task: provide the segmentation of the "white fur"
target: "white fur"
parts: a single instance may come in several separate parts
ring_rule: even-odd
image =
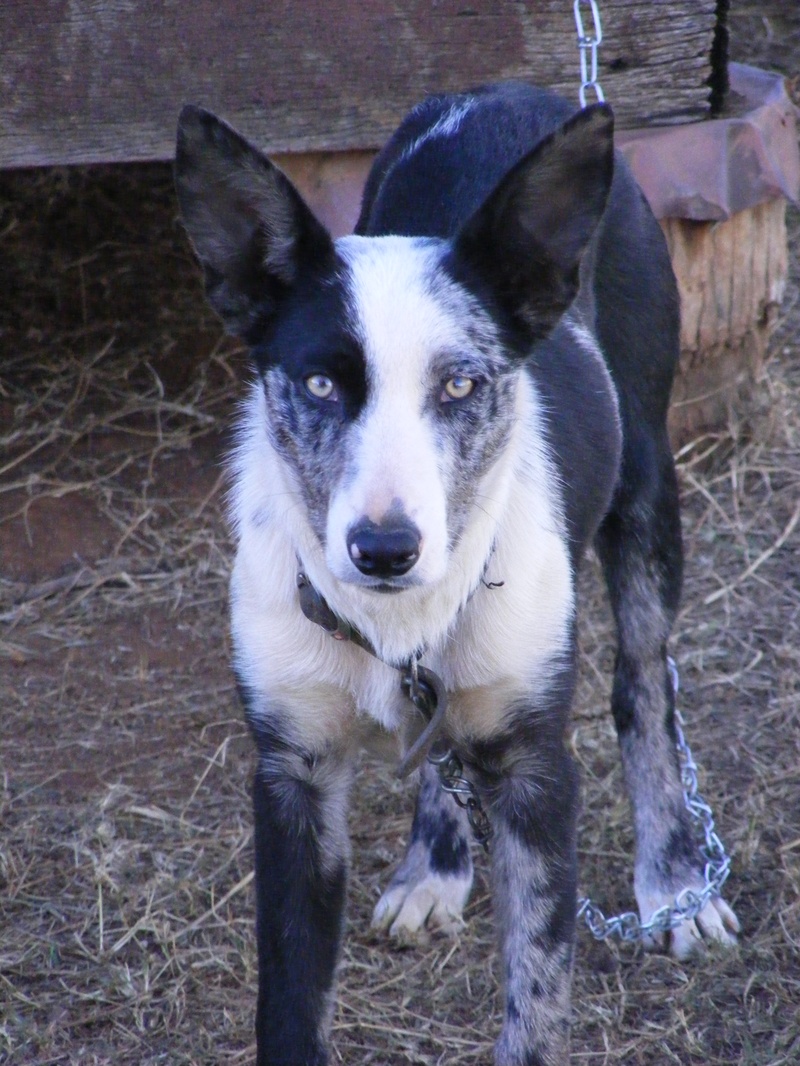
[[[452,136],[457,133],[465,116],[474,108],[473,100],[467,100],[462,103],[456,104],[447,111],[443,113],[437,121],[427,129],[404,150],[398,162],[405,161],[415,154],[423,144],[438,137]]]
[[[436,929],[449,935],[454,935],[462,930],[465,924],[462,916],[472,884],[472,876],[456,875],[445,876],[428,871],[413,883],[390,885],[381,897],[373,912],[372,921],[373,928],[389,931],[390,935],[402,941],[412,940],[424,937],[428,930]]]

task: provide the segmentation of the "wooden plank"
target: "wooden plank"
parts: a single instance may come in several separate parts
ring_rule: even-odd
[[[36,0],[4,0],[0,12],[0,166],[170,158],[173,152],[175,116],[187,99],[219,111],[273,153],[373,149],[381,145],[407,109],[428,92],[461,89],[486,81],[515,77],[550,85],[577,98],[578,54],[571,4],[562,0],[438,0],[275,0],[263,4],[250,0],[163,0]],[[715,23],[715,0],[602,0],[604,41],[600,54],[600,80],[622,126],[697,118],[707,114],[710,55]]]

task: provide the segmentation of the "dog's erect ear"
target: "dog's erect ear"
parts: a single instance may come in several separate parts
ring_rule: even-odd
[[[487,281],[501,304],[535,341],[548,334],[577,293],[579,264],[604,210],[613,177],[613,114],[607,105],[595,105],[580,112],[515,165],[457,235],[454,254]]]
[[[175,171],[177,194],[184,223],[204,270],[207,296],[229,331],[254,343],[260,326],[267,321],[304,266],[322,262],[333,253],[332,239],[285,176],[275,166],[228,125],[200,107],[185,106],[179,117]]]

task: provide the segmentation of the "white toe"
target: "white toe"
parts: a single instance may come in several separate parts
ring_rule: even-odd
[[[375,929],[388,930],[391,936],[401,939],[414,939],[434,928],[451,935],[456,934],[464,925],[462,914],[469,892],[471,879],[452,877],[442,877],[430,874],[414,884],[396,884],[389,887],[378,902],[373,913],[372,924]]]

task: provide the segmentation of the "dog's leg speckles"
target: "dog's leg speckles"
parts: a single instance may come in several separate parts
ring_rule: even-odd
[[[493,837],[495,900],[502,900],[497,906],[506,977],[505,1023],[494,1054],[497,1066],[562,1066],[568,1061],[571,979],[573,948],[571,935],[553,934],[553,926],[564,925],[558,914],[563,910],[560,888],[546,862],[511,833],[500,830]]]
[[[408,848],[404,857],[375,908],[372,921],[374,927],[388,930],[392,936],[402,940],[424,937],[430,928],[454,935],[463,927],[462,913],[471,888],[473,871],[470,849],[470,832],[465,813],[440,787],[436,770],[428,764],[423,764],[418,799]]]
[[[505,1022],[495,1050],[495,1066],[566,1066],[569,1056],[570,996],[574,947],[576,899],[575,823],[577,802],[577,776],[571,761],[559,742],[555,741],[532,758],[511,758],[487,790],[484,797],[494,830],[491,852],[495,911],[505,979]]]

